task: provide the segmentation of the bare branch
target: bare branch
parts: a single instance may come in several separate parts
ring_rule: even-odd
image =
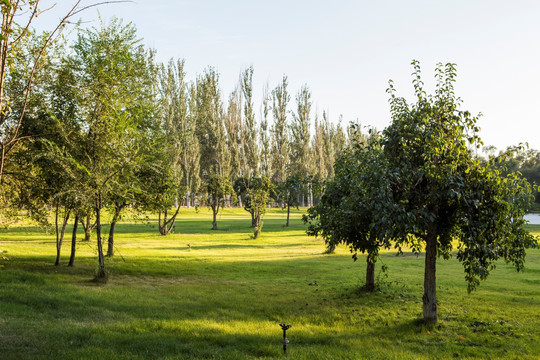
[[[135,1],[129,0],[117,0],[115,1],[105,1],[89,5],[76,10],[71,16],[73,16],[77,14],[90,8],[95,7],[102,5],[108,4],[123,3],[135,3]]]

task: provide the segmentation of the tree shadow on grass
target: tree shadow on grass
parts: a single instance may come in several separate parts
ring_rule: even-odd
[[[255,244],[230,244],[208,245],[199,245],[193,244],[177,247],[154,247],[154,249],[162,250],[189,251],[205,250],[234,249],[263,249],[280,248],[297,247],[304,246],[304,243],[288,243],[284,244],[269,244],[265,245]]]

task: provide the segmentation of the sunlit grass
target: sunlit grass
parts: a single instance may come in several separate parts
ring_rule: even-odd
[[[21,224],[0,232],[0,250],[7,251],[0,274],[0,358],[133,359],[159,358],[164,359],[270,359],[283,357],[279,322],[290,323],[288,352],[291,359],[371,359],[492,358],[537,359],[540,352],[540,250],[529,250],[525,272],[519,273],[502,262],[476,292],[467,294],[462,266],[454,259],[438,262],[439,325],[427,327],[420,322],[423,275],[423,257],[407,253],[397,258],[393,250],[384,252],[380,260],[389,267],[387,279],[377,268],[381,289],[371,295],[360,291],[364,275],[364,257],[355,263],[346,248],[339,248],[335,255],[323,255],[324,242],[305,235],[298,210],[293,213],[292,227],[284,228],[286,212],[272,208],[266,216],[261,236],[253,241],[249,215],[240,209],[225,209],[218,220],[220,231],[211,231],[211,214],[206,210],[183,209],[173,235],[162,237],[157,231],[155,218],[128,218],[118,226],[115,257],[107,260],[107,268],[111,275],[108,284],[100,285],[91,282],[96,266],[95,243],[79,243],[75,268],[66,267],[69,254],[69,236],[65,241],[62,266],[54,267],[54,234],[45,234],[29,224]],[[530,226],[538,233],[540,226]]]

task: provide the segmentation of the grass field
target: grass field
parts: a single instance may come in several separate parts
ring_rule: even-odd
[[[211,214],[205,210],[183,209],[174,234],[164,237],[158,234],[155,221],[126,221],[118,226],[116,256],[106,261],[111,280],[105,285],[92,282],[97,263],[94,243],[79,243],[76,267],[68,269],[69,239],[64,246],[62,266],[54,267],[54,234],[46,234],[31,226],[16,226],[0,231],[0,247],[7,259],[0,262],[0,359],[283,359],[281,321],[291,324],[287,359],[427,359],[466,358],[489,359],[540,359],[540,250],[529,250],[525,272],[519,273],[502,262],[476,292],[468,295],[462,267],[455,259],[438,261],[439,324],[430,328],[422,324],[423,257],[407,253],[397,258],[394,251],[384,252],[380,261],[389,267],[384,275],[377,264],[381,291],[370,294],[359,291],[364,279],[365,257],[354,263],[346,248],[338,248],[337,254],[325,255],[323,241],[305,236],[299,210],[294,212],[291,228],[283,228],[285,213],[280,210],[270,210],[265,219],[262,235],[256,240],[251,239],[250,217],[240,209],[223,211],[218,220],[221,231],[211,231]],[[540,226],[531,226],[532,231],[539,232]]]

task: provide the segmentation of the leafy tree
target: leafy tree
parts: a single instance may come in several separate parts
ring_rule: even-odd
[[[256,239],[262,230],[263,224],[262,219],[266,211],[267,205],[271,198],[271,194],[273,190],[273,184],[267,177],[264,176],[260,177],[251,177],[247,191],[249,201],[249,205],[247,209],[252,215],[253,223],[252,223],[254,230],[253,238]]]
[[[249,179],[243,177],[236,180],[233,186],[236,194],[238,198],[242,197],[244,199],[243,206],[244,210],[250,213],[252,221],[251,225],[254,229],[258,229],[257,234],[262,228],[262,217],[266,210],[267,205],[275,191],[275,185],[264,175],[261,177],[253,177]]]
[[[70,65],[74,71],[77,88],[77,103],[81,110],[81,128],[84,134],[83,151],[78,163],[86,170],[89,187],[92,191],[92,202],[95,215],[99,265],[97,279],[106,277],[101,236],[101,211],[107,202],[111,193],[116,193],[118,184],[127,176],[132,173],[144,151],[141,147],[145,144],[147,122],[150,117],[148,108],[152,103],[151,78],[148,72],[151,65],[151,54],[144,49],[136,35],[136,30],[132,24],[123,25],[120,20],[114,19],[108,25],[80,32],[73,48],[73,55],[70,59]]]
[[[58,36],[72,17],[89,8],[108,3],[116,3],[125,1],[114,1],[100,2],[82,5],[80,0],[74,1],[73,5],[50,32],[46,33],[38,42],[28,46],[31,33],[31,28],[36,19],[42,12],[39,8],[40,0],[5,0],[0,3],[2,18],[2,23],[0,31],[0,186],[2,186],[2,180],[6,158],[16,147],[19,143],[28,137],[21,136],[20,132],[33,88],[34,78],[41,64],[42,58],[48,47],[55,42]],[[23,85],[14,91],[10,87],[10,80],[11,76],[22,77]],[[13,104],[17,104],[17,111],[12,113]],[[27,51],[30,47],[32,51]]]
[[[209,175],[205,180],[205,187],[206,193],[205,200],[207,204],[212,210],[213,213],[212,230],[218,230],[217,221],[217,215],[220,209],[224,206],[226,199],[230,194],[234,194],[234,190],[231,183],[229,178],[225,177],[221,177],[216,175]]]
[[[417,252],[425,247],[425,269],[423,303],[424,320],[428,323],[437,323],[436,276],[436,260],[438,256],[450,258],[454,240],[459,242],[457,257],[463,264],[469,291],[473,290],[495,267],[495,261],[501,257],[515,265],[519,271],[523,268],[525,248],[537,246],[537,240],[525,230],[523,216],[531,201],[531,186],[516,173],[502,174],[492,161],[483,164],[470,149],[481,145],[478,135],[477,119],[468,112],[460,110],[460,101],[454,93],[456,69],[454,64],[438,65],[435,72],[437,85],[434,95],[427,95],[424,90],[418,62],[413,61],[416,104],[409,105],[404,98],[397,97],[391,81],[389,89],[392,119],[391,125],[383,131],[382,143],[388,167],[389,180],[393,198],[391,212],[379,214],[387,229],[391,231],[399,247],[407,245]]]
[[[335,175],[333,179],[328,181],[323,195],[318,205],[308,209],[308,214],[303,216],[304,222],[309,224],[307,234],[313,236],[322,236],[325,241],[330,253],[337,244],[342,243],[348,245],[356,262],[358,252],[366,253],[366,280],[364,288],[368,291],[373,291],[375,287],[375,265],[380,248],[387,248],[391,246],[385,222],[381,222],[381,214],[387,211],[387,206],[391,201],[391,196],[382,149],[378,143],[378,138],[374,133],[369,144],[356,143],[341,153],[334,166],[335,170]]]

